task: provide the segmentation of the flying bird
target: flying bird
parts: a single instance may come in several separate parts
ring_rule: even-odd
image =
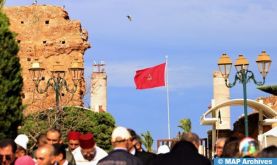
[[[37,5],[37,0],[34,0],[32,4],[33,5]]]
[[[125,16],[127,17],[129,21],[132,21],[132,17],[129,15]]]

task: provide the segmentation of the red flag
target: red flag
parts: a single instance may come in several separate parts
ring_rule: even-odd
[[[136,85],[136,89],[143,89],[152,88],[156,87],[165,86],[165,67],[166,63],[164,63],[162,64],[148,68],[143,69],[141,70],[137,70],[134,79]]]

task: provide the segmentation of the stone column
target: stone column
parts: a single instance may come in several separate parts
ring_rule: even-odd
[[[96,65],[98,67],[98,71],[92,73],[91,88],[91,107],[93,111],[98,112],[106,112],[107,110],[107,75],[103,68],[101,71],[99,67],[99,64]]]
[[[213,75],[213,89],[214,97],[213,102],[214,100],[214,106],[229,100],[230,98],[230,89],[226,87],[224,79],[219,71],[215,71]],[[219,120],[216,124],[216,129],[218,130],[229,129],[231,128],[230,123],[230,107],[228,106],[219,109],[215,111],[214,115],[216,115],[213,117],[221,117],[221,124]],[[220,110],[220,115],[219,113]]]

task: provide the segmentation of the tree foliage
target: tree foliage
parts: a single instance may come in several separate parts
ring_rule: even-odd
[[[9,21],[5,14],[2,11],[2,6],[4,2],[1,0],[0,3],[0,139],[8,137],[13,139],[17,133],[17,128],[21,123],[22,118],[23,114],[22,115],[23,108],[21,95],[23,83],[23,80],[21,74],[21,68],[17,54],[19,49],[17,42],[15,38],[15,34],[9,30]]]
[[[182,129],[184,133],[192,132],[191,131],[191,120],[189,119],[181,119],[179,122],[180,125],[178,127]]]
[[[148,152],[152,152],[153,150],[152,151],[153,139],[151,133],[149,131],[145,131],[147,132],[141,134],[142,138],[141,140],[143,145],[144,145],[147,151]]]
[[[0,11],[3,6],[5,2],[5,0],[0,0]]]
[[[44,133],[50,128],[55,127],[57,121],[62,121],[60,123],[63,141],[66,141],[66,136],[69,131],[72,130],[78,131],[82,133],[91,132],[94,134],[94,137],[98,146],[106,150],[111,150],[111,137],[112,131],[115,126],[115,121],[113,117],[109,113],[105,112],[99,113],[79,107],[65,107],[61,116],[63,120],[58,120],[56,111],[52,109],[37,113],[31,115],[24,119],[23,124],[19,131],[20,132],[26,134],[31,140],[31,148],[33,147],[36,141],[35,139],[40,135],[38,134]]]

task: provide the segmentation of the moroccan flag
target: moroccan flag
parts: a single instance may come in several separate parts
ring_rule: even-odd
[[[143,69],[141,70],[137,70],[134,79],[136,85],[136,89],[145,89],[152,88],[156,87],[165,86],[165,67],[166,63],[164,63],[162,64],[148,68]]]

